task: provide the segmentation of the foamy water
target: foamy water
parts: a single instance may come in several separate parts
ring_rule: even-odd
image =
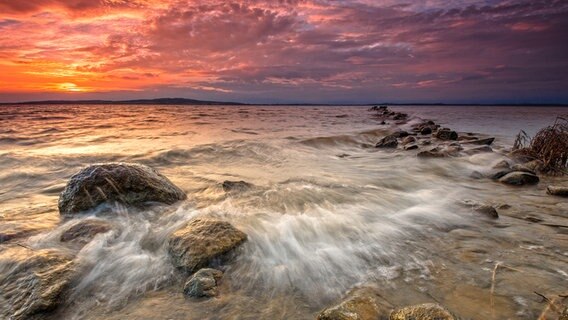
[[[546,294],[559,293],[568,285],[568,253],[566,229],[526,222],[525,215],[540,215],[549,223],[565,224],[567,202],[543,194],[546,185],[516,189],[490,181],[470,179],[472,170],[485,171],[501,159],[520,129],[532,134],[567,113],[568,109],[548,107],[472,107],[424,106],[392,108],[410,114],[413,119],[428,118],[462,132],[476,132],[498,137],[493,152],[458,158],[426,160],[417,158],[414,152],[377,150],[372,146],[395,126],[378,124],[366,107],[185,106],[0,106],[0,219],[0,234],[26,234],[16,241],[31,248],[63,248],[72,252],[81,266],[80,277],[74,283],[66,303],[50,317],[77,319],[168,319],[313,318],[320,309],[337,301],[350,289],[360,285],[375,285],[395,305],[439,301],[460,315],[475,319],[535,319],[544,307],[533,292],[536,288]],[[81,220],[96,217],[96,212],[70,220],[60,221],[57,209],[58,196],[70,176],[88,164],[113,161],[138,162],[154,167],[187,192],[189,200],[178,205],[139,212],[121,206],[110,216],[101,216],[115,226],[114,231],[99,235],[82,249],[59,243],[61,233]],[[166,236],[196,216],[215,216],[231,222],[250,237],[230,264],[218,266],[226,270],[220,296],[207,302],[184,299],[181,292],[184,280],[171,265],[166,250]],[[509,204],[513,208],[500,211],[500,220],[492,222],[455,204],[466,199]],[[497,286],[494,309],[489,308],[491,272],[498,261],[523,272],[504,271]],[[244,180],[256,186],[249,192],[226,194],[219,184],[225,180]],[[557,184],[563,179],[545,178]]]

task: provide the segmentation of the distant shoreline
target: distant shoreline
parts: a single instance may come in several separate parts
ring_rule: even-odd
[[[530,107],[568,107],[568,104],[562,103],[555,104],[551,103],[538,104],[536,103],[521,103],[517,104],[513,103],[442,103],[390,103],[386,102],[380,103],[331,103],[327,104],[323,103],[244,103],[228,101],[213,101],[178,98],[160,98],[156,99],[115,100],[53,100],[35,101],[13,102],[0,102],[0,106],[15,105],[226,105],[249,106],[373,106],[377,105],[398,106],[478,106],[517,107],[521,106]]]

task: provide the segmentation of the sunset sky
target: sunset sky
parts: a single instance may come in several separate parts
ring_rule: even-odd
[[[427,0],[423,1],[367,0],[342,1],[320,0],[241,1],[139,0],[0,0],[0,102],[58,99],[120,99],[174,97],[259,103],[370,103],[374,102],[519,103],[568,103],[568,0],[497,1],[489,0]]]

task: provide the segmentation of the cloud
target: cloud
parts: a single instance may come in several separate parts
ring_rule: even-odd
[[[237,100],[279,102],[287,100],[329,102],[351,99],[355,102],[389,99],[462,101],[480,99],[505,99],[509,96],[523,96],[531,100],[530,92],[544,92],[552,100],[568,101],[568,47],[564,41],[568,27],[568,3],[559,0],[509,1],[478,0],[470,1],[416,1],[372,0],[337,1],[325,0],[261,1],[179,0],[161,1],[143,0],[133,1],[111,0],[92,1],[70,0],[44,0],[23,2],[0,0],[0,29],[9,36],[0,39],[0,71],[16,72],[19,81],[53,82],[54,78],[99,92],[110,92],[113,87],[164,93],[216,95]],[[10,92],[12,84],[0,76],[0,91]]]

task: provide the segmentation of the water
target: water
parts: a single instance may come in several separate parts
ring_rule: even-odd
[[[375,286],[394,306],[438,301],[467,319],[536,319],[546,306],[533,291],[550,296],[564,293],[568,280],[568,231],[566,218],[568,205],[564,199],[547,196],[544,191],[548,183],[563,184],[566,178],[546,178],[537,187],[513,188],[484,180],[470,179],[472,170],[485,170],[500,160],[520,129],[532,134],[568,111],[557,107],[479,107],[422,106],[393,107],[410,114],[412,119],[428,118],[459,131],[481,133],[497,137],[493,153],[457,158],[427,160],[416,158],[414,152],[376,150],[372,145],[395,126],[391,124],[382,127],[365,107],[296,106],[0,106],[0,236],[16,238],[1,245],[5,247],[18,243],[33,248],[63,248],[73,253],[81,266],[80,277],[75,281],[63,306],[46,318],[61,319],[260,319],[311,319],[324,307],[337,302],[350,289],[362,285]],[[98,236],[83,248],[59,243],[61,232],[91,215],[61,222],[56,202],[69,177],[87,164],[113,161],[137,162],[153,166],[188,193],[189,200],[177,206],[134,213],[132,208],[118,208],[112,217],[103,217],[114,225],[114,231]],[[250,236],[233,262],[226,266],[219,297],[205,301],[186,300],[181,293],[184,280],[170,265],[165,244],[168,234],[196,216],[214,216],[227,220]],[[511,208],[499,210],[501,218],[493,222],[455,204],[464,199],[510,204]],[[245,193],[226,194],[219,184],[225,180],[246,180],[257,187]],[[511,267],[498,270],[493,296],[490,291],[493,267],[499,262]],[[548,225],[526,221],[528,215],[541,218]]]

